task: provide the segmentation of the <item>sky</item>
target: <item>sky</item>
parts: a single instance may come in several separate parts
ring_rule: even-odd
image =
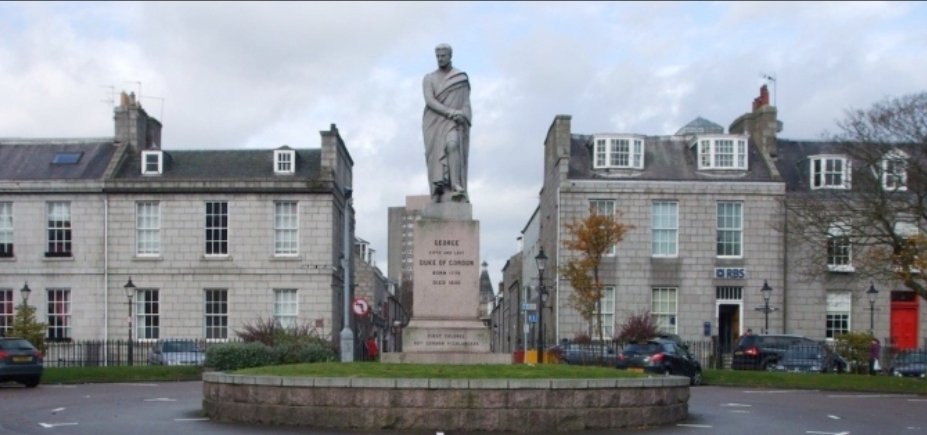
[[[423,75],[436,69],[434,47],[441,42],[453,45],[453,65],[469,75],[473,116],[469,169],[470,199],[481,230],[481,257],[496,284],[507,259],[518,251],[518,237],[538,203],[542,179],[543,140],[556,114],[571,115],[573,133],[671,134],[700,115],[725,127],[750,109],[761,85],[767,82],[787,139],[820,139],[836,131],[847,110],[864,109],[883,99],[927,91],[927,2],[797,2],[370,2],[176,2],[1,2],[0,17],[0,137],[112,137],[112,110],[120,91],[135,92],[150,115],[163,121],[162,149],[273,149],[285,144],[295,148],[320,148],[320,132],[335,123],[353,158],[357,236],[370,242],[381,270],[387,270],[387,208],[404,205],[406,195],[428,194],[421,127]]]

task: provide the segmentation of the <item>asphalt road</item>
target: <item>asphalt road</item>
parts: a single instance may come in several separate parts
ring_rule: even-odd
[[[42,385],[32,390],[13,384],[0,384],[0,434],[85,434],[89,435],[130,434],[359,434],[390,434],[399,432],[347,432],[311,430],[296,428],[234,425],[209,421],[201,415],[202,386],[200,382],[67,385]],[[775,434],[849,435],[854,434],[927,434],[927,396],[843,393],[812,391],[743,389],[704,386],[692,388],[688,420],[673,426],[621,432],[637,434],[747,434],[752,435]],[[619,431],[589,431],[586,435],[613,434]],[[436,434],[435,432],[402,432],[406,434]]]

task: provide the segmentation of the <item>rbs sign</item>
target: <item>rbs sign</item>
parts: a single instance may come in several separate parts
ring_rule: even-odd
[[[720,279],[745,279],[745,268],[715,268],[715,278]]]

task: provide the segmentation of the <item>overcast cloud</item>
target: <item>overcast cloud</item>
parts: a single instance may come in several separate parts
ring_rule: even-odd
[[[123,90],[139,93],[148,112],[163,121],[163,149],[208,148],[218,149],[295,147],[319,148],[319,132],[335,122],[354,159],[357,235],[371,242],[382,270],[386,271],[387,207],[404,205],[404,196],[427,193],[421,129],[421,77],[436,68],[433,47],[444,41],[454,46],[454,65],[470,74],[474,118],[470,156],[470,188],[475,217],[481,224],[481,247],[494,283],[501,279],[500,270],[516,249],[516,240],[537,204],[542,172],[542,143],[555,114],[572,114],[574,133],[624,132],[668,135],[699,115],[725,126],[749,109],[765,74],[775,75],[774,96],[787,139],[815,139],[830,131],[848,108],[865,108],[882,99],[927,90],[927,5],[919,2],[842,3],[595,3],[421,3],[237,3],[13,3],[0,3],[0,137],[111,137],[113,94]]]

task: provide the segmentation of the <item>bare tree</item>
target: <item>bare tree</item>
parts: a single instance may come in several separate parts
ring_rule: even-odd
[[[790,192],[786,197],[786,227],[790,245],[794,243],[804,247],[790,263],[798,266],[800,273],[810,280],[822,276],[822,268],[851,267],[856,277],[885,280],[897,280],[927,300],[927,291],[927,259],[924,255],[927,241],[923,235],[927,218],[927,100],[927,92],[883,100],[866,110],[850,110],[838,125],[840,130],[821,151],[843,155],[848,158],[844,169],[846,189],[825,189]],[[841,260],[851,257],[852,252],[852,264],[840,265]],[[821,177],[827,176],[828,168],[820,168]],[[820,181],[811,179],[809,185]]]

